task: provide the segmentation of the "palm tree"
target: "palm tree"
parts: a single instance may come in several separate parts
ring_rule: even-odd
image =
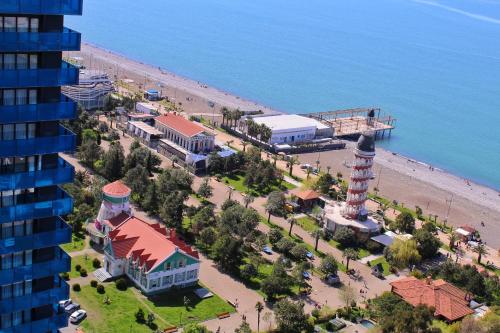
[[[310,178],[311,168],[312,167],[308,167],[307,170],[307,179],[309,179]]]
[[[480,243],[472,250],[479,255],[478,256],[477,260],[480,265],[481,264],[481,260],[483,255],[487,255],[488,253],[488,251],[484,243]]]
[[[243,198],[244,204],[245,204],[245,208],[247,208],[249,207],[247,206],[253,202],[255,198],[251,193],[247,193]]]
[[[289,231],[289,235],[290,237],[292,233],[292,229],[294,225],[295,223],[296,225],[297,220],[295,218],[291,217],[292,218],[287,219],[287,221],[290,225]]]
[[[255,308],[257,312],[258,315],[257,320],[258,321],[257,326],[257,332],[259,333],[260,329],[260,315],[264,308],[263,304],[259,301],[258,301],[255,306]]]
[[[349,271],[349,266],[350,260],[356,260],[358,257],[358,252],[353,248],[347,248],[343,253],[343,257],[346,258],[346,271]]]
[[[227,107],[222,107],[221,109],[221,113],[223,118],[222,121],[222,125],[225,125],[225,121],[228,116],[229,111]]]
[[[250,143],[246,141],[242,141],[241,144],[243,147],[243,152],[246,152],[246,146]]]
[[[448,235],[449,245],[450,250],[453,250],[455,247],[455,243],[458,239],[458,237],[454,231],[452,229],[452,232]]]
[[[296,156],[292,156],[290,160],[288,161],[289,167],[289,171],[290,177],[294,178],[293,177],[292,173],[293,171],[293,166],[299,162],[298,158]]]
[[[330,174],[331,166],[327,166],[326,169],[327,167],[327,173]]]
[[[315,240],[315,251],[318,251],[318,246],[319,240],[324,234],[323,230],[318,228],[319,229],[314,230],[311,234],[312,238],[313,236]]]

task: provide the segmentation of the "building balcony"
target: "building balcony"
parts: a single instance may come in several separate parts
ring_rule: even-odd
[[[0,174],[0,191],[16,189],[22,189],[64,184],[72,182],[75,174],[74,167],[64,160],[59,158],[57,167],[49,169],[45,169],[34,171],[4,174]]]
[[[63,312],[59,313],[55,313],[51,316],[43,319],[37,320],[27,323],[6,329],[2,329],[1,333],[43,333],[57,331],[61,328],[68,326],[68,319],[69,315]]]
[[[61,126],[59,127],[59,135],[55,136],[43,136],[26,139],[6,140],[0,141],[0,157],[31,156],[41,154],[49,154],[63,152],[74,152],[76,149],[76,136],[70,131]]]
[[[17,14],[34,14],[57,15],[82,15],[82,4],[83,0],[2,0],[0,3],[0,13]]]
[[[20,281],[29,280],[51,276],[54,276],[64,272],[69,272],[71,269],[71,260],[70,256],[60,249],[57,249],[55,257],[47,261],[35,263],[31,265],[17,267],[10,269],[0,270],[0,285],[11,284]]]
[[[69,296],[69,285],[64,281],[58,277],[56,280],[56,284],[53,288],[37,292],[27,295],[14,297],[0,301],[0,313],[9,313],[22,310],[34,308],[50,304],[57,304],[61,300],[67,299]]]
[[[16,69],[0,70],[0,88],[11,88],[34,87],[50,87],[68,85],[77,85],[79,81],[79,69],[75,66],[63,61],[60,68],[49,68],[27,69]]]
[[[0,123],[30,122],[41,121],[67,120],[77,118],[77,103],[63,95],[62,94],[59,102],[51,103],[30,104],[6,106],[0,106]]]
[[[62,32],[0,32],[0,49],[5,52],[37,52],[60,51],[79,51],[81,42],[81,34],[65,27]]]
[[[34,196],[29,198],[29,202],[24,204],[19,204],[0,208],[0,223],[30,219],[36,219],[54,216],[62,216],[71,213],[73,209],[73,200],[68,194],[59,188],[57,188],[51,196],[45,196],[38,198]]]
[[[72,238],[72,229],[65,221],[58,217],[55,230],[40,232],[25,236],[19,237],[14,237],[0,240],[0,254],[5,254],[13,252],[18,252],[31,249],[37,249],[55,246],[71,242]]]

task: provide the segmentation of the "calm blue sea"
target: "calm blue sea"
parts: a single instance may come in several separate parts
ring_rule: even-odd
[[[378,106],[397,117],[397,129],[390,140],[379,144],[386,148],[424,161],[475,181],[500,189],[500,0],[241,0],[84,0],[84,17],[67,17],[68,25],[82,32],[85,40],[120,53],[287,112],[299,113],[365,106]]]

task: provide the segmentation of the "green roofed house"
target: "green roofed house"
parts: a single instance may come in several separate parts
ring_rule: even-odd
[[[104,262],[104,269],[113,277],[124,275],[128,276],[145,294],[160,292],[174,287],[188,287],[197,283],[200,265],[198,253],[176,236],[175,229],[168,229],[158,224],[150,224],[135,217],[131,216],[113,230],[109,232],[106,238],[104,250],[105,255]]]

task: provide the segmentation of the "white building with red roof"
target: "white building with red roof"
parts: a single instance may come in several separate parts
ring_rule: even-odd
[[[175,286],[179,288],[195,285],[197,283],[200,265],[198,253],[176,236],[175,229],[168,229],[157,223],[152,225],[134,216],[130,216],[108,233],[105,241],[104,254],[104,269],[113,277],[124,275],[128,277],[146,294],[164,291]]]
[[[176,113],[169,113],[155,118],[155,128],[163,133],[163,137],[158,144],[158,151],[167,156],[175,155],[182,161],[191,164],[195,164],[201,161],[205,164],[207,154],[214,150],[215,146],[215,138],[214,134],[209,132],[203,127],[195,123]]]

